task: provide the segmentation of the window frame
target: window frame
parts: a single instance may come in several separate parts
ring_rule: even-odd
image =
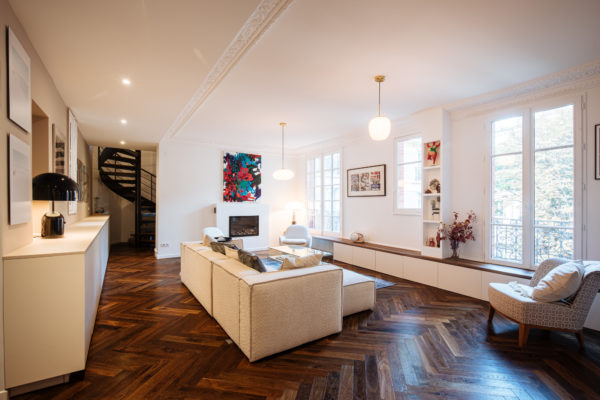
[[[306,155],[304,164],[305,172],[305,188],[308,188],[308,176],[306,173],[307,164],[309,160],[319,158],[321,163],[320,179],[321,197],[320,229],[311,228],[308,223],[309,214],[308,213],[308,203],[306,205],[307,213],[307,226],[311,234],[316,235],[339,237],[343,237],[343,223],[344,195],[343,191],[345,187],[345,183],[343,173],[343,149],[333,148],[316,153],[311,153]],[[327,155],[332,155],[336,153],[339,153],[340,163],[339,167],[340,171],[340,199],[339,232],[335,232],[324,230],[324,188],[325,186],[324,181],[325,177],[324,170],[324,157]],[[306,192],[305,197],[306,204],[307,202],[308,200]],[[313,192],[315,187],[313,183]]]
[[[418,216],[422,215],[423,205],[423,152],[423,135],[419,132],[412,132],[405,135],[394,137],[394,163],[393,165],[394,169],[393,175],[394,177],[393,198],[393,215],[413,215]],[[398,142],[409,140],[416,138],[421,138],[420,154],[421,160],[420,159],[421,179],[421,189],[420,193],[421,197],[421,208],[399,208],[398,205],[398,167],[399,163],[398,146]]]
[[[573,105],[574,202],[574,229],[573,233],[574,249],[573,259],[579,259],[584,257],[584,249],[585,231],[583,227],[584,212],[585,153],[584,149],[585,139],[583,128],[582,96],[570,96],[535,102],[516,108],[511,108],[493,113],[486,121],[486,167],[488,172],[485,190],[485,214],[484,231],[485,261],[490,263],[535,270],[535,234],[534,230],[535,222],[535,181],[534,144],[535,136],[534,115],[538,112]],[[512,117],[522,117],[523,128],[522,133],[522,163],[523,167],[522,176],[523,210],[523,244],[522,263],[518,263],[491,258],[492,252],[491,221],[493,213],[492,196],[492,132],[493,122]]]

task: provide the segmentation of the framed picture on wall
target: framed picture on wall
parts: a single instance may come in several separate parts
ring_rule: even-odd
[[[12,30],[7,26],[7,64],[8,86],[8,118],[28,133],[32,133],[32,108],[30,78],[30,58]]]
[[[71,110],[69,108],[68,113],[68,156],[68,172],[69,170],[68,176],[73,180],[77,181],[77,149],[78,129],[78,125],[76,120]],[[77,201],[68,201],[68,215],[77,214]]]
[[[8,173],[9,199],[9,225],[15,225],[25,223],[30,221],[31,213],[32,184],[31,159],[31,150],[29,145],[12,134],[8,134],[8,159],[9,169]]]
[[[363,197],[386,196],[386,167],[385,163],[380,165],[377,165],[351,169],[347,169],[347,197]]]
[[[596,180],[600,180],[600,124],[596,124],[598,125],[595,125],[595,178]]]
[[[55,124],[52,124],[53,150],[53,172],[63,174],[63,176],[66,172],[66,143],[65,136],[57,128]]]

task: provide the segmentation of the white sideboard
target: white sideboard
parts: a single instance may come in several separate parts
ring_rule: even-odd
[[[4,256],[4,299],[5,381],[7,389],[84,370],[106,269],[109,251],[109,216],[92,216],[67,227],[64,238],[50,239],[35,238],[33,242]]]
[[[502,282],[517,281],[525,284],[529,279],[448,264],[417,257],[406,256],[333,242],[333,258],[337,260],[400,278],[436,287],[480,299],[487,300],[487,287],[490,282]]]

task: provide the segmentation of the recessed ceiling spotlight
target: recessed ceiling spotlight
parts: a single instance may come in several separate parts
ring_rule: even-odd
[[[125,119],[121,119],[120,121],[122,125],[126,125],[127,124],[127,120]]]
[[[125,145],[127,143],[123,140],[121,140],[120,143],[121,145]]]
[[[128,78],[123,78],[122,80],[122,84],[126,86],[130,86],[131,84],[131,80]]]

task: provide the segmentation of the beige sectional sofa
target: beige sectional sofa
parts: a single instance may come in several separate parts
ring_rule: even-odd
[[[181,243],[181,280],[206,310],[214,318],[248,358],[253,361],[341,331],[342,327],[342,317],[357,312],[373,308],[375,303],[375,282],[367,277],[326,263],[313,267],[261,273],[243,264],[237,260],[216,252],[198,242]]]

